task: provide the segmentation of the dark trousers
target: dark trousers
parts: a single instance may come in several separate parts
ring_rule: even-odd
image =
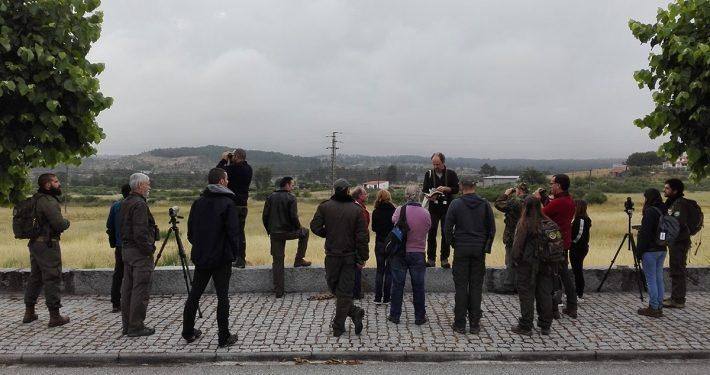
[[[196,267],[194,271],[194,277],[191,290],[185,305],[183,315],[183,329],[182,333],[185,337],[194,333],[195,318],[198,308],[200,299],[211,278],[215,288],[218,304],[217,302],[217,311],[218,338],[220,342],[224,341],[230,336],[229,325],[229,284],[232,270],[231,265],[228,263],[222,266],[214,268],[200,268]]]
[[[408,252],[403,256],[398,256],[391,258],[391,272],[393,281],[391,293],[390,316],[398,320],[400,316],[407,271],[409,271],[412,287],[414,311],[416,320],[420,321],[424,319],[426,315],[425,306],[425,281],[426,269],[424,252]]]
[[[573,284],[571,273],[568,266],[568,257],[567,255],[565,261],[559,265],[559,274],[566,297],[566,307],[573,310],[577,308],[577,296],[574,283]],[[558,310],[558,306],[556,304],[553,309]]]
[[[240,244],[237,256],[242,259],[241,260],[245,261],[246,257],[246,247],[245,226],[248,213],[248,209],[247,206],[237,206],[237,212],[239,223],[239,238]]]
[[[553,318],[553,281],[550,270],[546,269],[541,269],[537,264],[521,263],[516,267],[517,275],[517,287],[520,304],[521,316],[519,319],[519,327],[526,329],[532,329],[534,316],[534,309],[537,308],[538,320],[538,327],[543,328],[550,328]]]
[[[124,273],[124,265],[122,255],[122,250],[120,246],[117,246],[114,251],[115,261],[111,290],[111,300],[113,307],[120,308],[121,302],[121,289],[122,281]]]
[[[585,282],[583,272],[583,262],[585,258],[588,253],[589,249],[588,247],[583,247],[579,248],[572,248],[569,254],[572,271],[574,275],[575,285],[575,289],[578,297],[582,298],[584,293],[585,287]]]
[[[362,290],[362,269],[356,265],[355,268],[355,275],[353,291],[353,298],[356,299],[360,299],[363,297]]]
[[[326,281],[330,290],[336,297],[336,309],[333,321],[333,325],[343,330],[345,321],[348,316],[352,317],[359,309],[353,302],[352,294],[355,278],[355,255],[345,256],[334,256],[326,255],[325,261]]]
[[[389,302],[390,300],[392,284],[392,280],[390,266],[384,253],[386,243],[383,241],[377,241],[375,247],[375,251],[377,267],[375,282],[375,302]]]
[[[505,277],[503,281],[503,287],[504,291],[515,291],[516,287],[516,272],[513,267],[512,254],[512,243],[505,246],[505,267],[506,265]]]
[[[301,228],[300,230],[287,233],[272,233],[270,236],[272,261],[272,270],[274,290],[277,294],[282,294],[284,291],[284,262],[286,241],[297,239],[298,243],[296,257],[296,261],[304,259],[307,248],[309,236],[309,231],[305,228]]]
[[[448,205],[431,205],[430,203],[429,211],[431,219],[431,225],[427,239],[427,259],[431,261],[436,260],[437,240],[437,233],[440,226],[441,229],[441,248],[440,259],[443,260],[448,259],[450,252],[450,247],[445,237],[445,219],[448,208]]]
[[[61,254],[60,246],[58,241],[44,242],[46,241],[30,241],[29,246],[31,269],[30,276],[25,291],[24,301],[27,306],[34,306],[43,288],[44,288],[45,302],[48,309],[52,310],[61,308],[60,288],[62,271]]]
[[[669,246],[669,267],[671,282],[671,300],[677,303],[685,303],[686,297],[687,258],[691,243],[690,240],[683,240]]]
[[[479,250],[479,254],[472,256],[456,256],[456,249],[455,252],[452,267],[453,280],[455,285],[455,291],[454,324],[458,327],[465,328],[467,318],[471,326],[478,326],[482,313],[481,308],[483,283],[485,275],[485,254]]]
[[[154,264],[152,256],[146,256],[136,249],[128,248],[122,248],[122,254],[124,262],[124,277],[122,282],[121,299],[122,324],[125,331],[129,333],[143,329],[145,319],[150,297],[150,291],[152,275],[154,268]]]

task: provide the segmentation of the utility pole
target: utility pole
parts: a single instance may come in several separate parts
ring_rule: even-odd
[[[591,192],[592,184],[592,169],[590,169],[589,172],[589,177],[588,181],[589,185],[589,189]]]
[[[334,189],[335,176],[336,162],[336,158],[338,147],[336,146],[339,141],[337,139],[337,134],[342,134],[341,132],[333,131],[331,135],[328,136],[328,138],[331,138],[331,146],[326,148],[331,150],[331,189]]]

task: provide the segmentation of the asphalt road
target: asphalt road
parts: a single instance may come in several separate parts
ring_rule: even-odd
[[[268,374],[308,375],[323,374],[331,375],[344,374],[432,374],[439,375],[462,374],[520,375],[554,374],[597,375],[617,374],[622,375],[640,374],[639,375],[670,373],[688,375],[701,374],[706,375],[710,366],[710,361],[665,361],[657,363],[629,361],[627,362],[593,362],[589,363],[571,362],[521,362],[517,363],[485,362],[423,363],[389,363],[373,362],[358,364],[318,364],[240,363],[187,364],[155,367],[149,366],[130,367],[126,366],[78,368],[62,367],[44,367],[18,366],[0,367],[0,374],[34,375],[39,374],[96,375],[100,374],[115,375],[144,374],[166,375],[185,374],[247,374],[251,375]]]

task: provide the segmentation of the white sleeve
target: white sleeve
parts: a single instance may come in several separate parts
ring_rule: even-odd
[[[582,235],[583,235],[585,222],[584,219],[580,219],[580,223],[579,228],[577,235],[573,241],[573,243],[576,243],[581,239]]]

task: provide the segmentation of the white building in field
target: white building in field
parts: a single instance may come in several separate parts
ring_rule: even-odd
[[[514,185],[518,180],[520,176],[505,176],[495,175],[493,176],[483,177],[482,182],[482,187],[487,187],[506,184],[510,185]]]
[[[389,189],[390,183],[389,185],[389,181],[385,181],[379,180],[381,181],[368,181],[363,183],[363,187],[366,189],[382,189],[386,190]]]

